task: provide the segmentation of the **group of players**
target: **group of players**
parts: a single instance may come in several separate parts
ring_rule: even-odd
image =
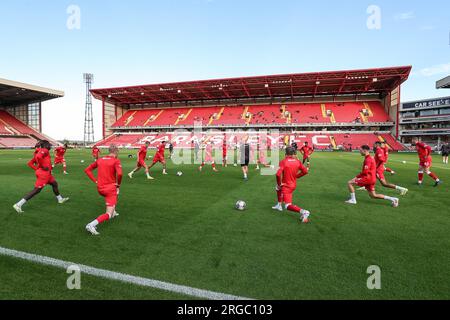
[[[86,230],[93,235],[98,235],[97,226],[102,223],[118,216],[116,209],[123,174],[121,163],[118,157],[119,151],[117,146],[111,145],[108,150],[108,155],[101,157],[100,151],[96,146],[92,150],[92,155],[95,161],[85,169],[85,173],[97,186],[98,193],[105,199],[106,211],[86,226]],[[286,158],[280,162],[276,177],[276,191],[278,203],[272,209],[283,212],[283,203],[285,209],[299,214],[302,223],[308,223],[311,214],[308,210],[301,208],[293,203],[293,195],[297,187],[297,180],[308,174],[310,169],[310,159],[315,150],[306,143],[299,149],[296,143],[285,147]],[[406,195],[409,189],[386,182],[385,171],[395,174],[393,170],[386,167],[389,154],[389,147],[381,142],[377,142],[374,147],[375,157],[370,156],[371,148],[367,145],[360,146],[360,154],[365,157],[361,173],[347,183],[351,198],[345,203],[356,205],[355,185],[368,191],[370,198],[390,201],[393,207],[399,207],[399,199],[376,193],[375,189],[376,181],[379,180],[382,186],[399,191],[401,195]],[[50,185],[59,204],[67,202],[70,198],[65,198],[60,194],[58,184],[51,171],[59,164],[63,164],[63,173],[68,175],[65,157],[67,146],[55,148],[55,161],[52,165],[50,152],[52,145],[47,141],[41,141],[36,145],[33,157],[27,165],[35,171],[36,179],[35,188],[12,207],[19,213],[23,213],[22,207],[35,196],[41,192],[46,185]],[[143,168],[148,179],[153,180],[150,174],[150,169],[158,163],[163,165],[163,174],[167,175],[165,156],[166,143],[164,140],[159,146],[150,166],[146,165],[147,153],[150,143],[146,142],[138,151],[136,168],[127,175],[132,179],[134,174]],[[435,187],[442,183],[436,175],[431,171],[432,161],[432,148],[415,138],[414,143],[419,156],[418,184],[422,185],[425,173],[435,181]],[[245,139],[240,147],[241,163],[244,179],[248,180],[248,167],[250,160],[250,146]],[[199,168],[200,172],[207,162],[212,164],[214,171],[217,171],[212,154],[213,144],[210,142],[206,144],[204,160]],[[258,159],[257,164],[268,166],[265,162],[266,153],[258,148]],[[225,142],[222,147],[223,167],[227,166],[227,146]],[[303,161],[298,160],[297,151],[303,155]],[[97,169],[97,177],[93,174]]]

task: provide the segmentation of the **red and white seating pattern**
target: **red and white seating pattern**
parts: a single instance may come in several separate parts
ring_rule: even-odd
[[[249,135],[249,144],[255,144],[260,143],[263,138],[269,147],[277,143],[281,146],[284,143],[285,135],[281,134],[277,135],[267,134],[267,136],[260,136],[246,132],[229,133],[225,136],[224,132],[212,132],[197,134],[188,132],[184,133],[160,133],[138,134],[114,134],[96,145],[100,147],[108,147],[111,143],[123,148],[138,148],[149,140],[151,148],[155,148],[163,141],[172,141],[175,148],[192,148],[194,140],[203,141],[211,141],[217,146],[221,146],[224,139],[232,146],[240,142],[244,136]],[[319,132],[315,133],[310,132],[304,133],[289,134],[290,143],[296,142],[300,145],[306,142],[318,149],[337,149],[341,147],[345,149],[351,148],[355,149],[365,144],[373,145],[377,141],[386,141],[392,150],[398,151],[404,150],[404,146],[395,140],[390,134],[386,133],[379,134],[375,133],[331,133]]]
[[[28,147],[34,147],[38,139],[48,139],[38,132],[10,114],[4,110],[0,110],[0,148]]]
[[[209,107],[153,109],[143,110],[129,110],[111,127],[116,128],[151,127],[162,126],[193,126],[195,122],[201,121],[203,126],[252,125],[292,124],[345,123],[364,123],[387,122],[391,121],[380,102],[354,102],[315,104],[307,103],[243,106]]]

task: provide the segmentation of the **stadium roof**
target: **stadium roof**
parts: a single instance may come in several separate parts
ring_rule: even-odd
[[[436,86],[437,89],[450,89],[450,76],[447,77],[441,80],[437,81]]]
[[[36,102],[40,102],[64,96],[64,92],[32,85],[13,81],[0,78],[0,106],[14,106],[32,103]]]
[[[359,70],[292,74],[234,78],[196,81],[146,85],[90,90],[95,98],[114,104],[134,104],[157,103],[199,101],[231,99],[260,98],[310,96],[376,93],[386,93],[391,91],[407,80],[411,71],[412,66]]]

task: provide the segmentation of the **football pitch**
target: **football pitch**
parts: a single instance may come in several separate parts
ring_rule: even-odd
[[[387,201],[370,200],[365,191],[357,191],[358,205],[350,206],[343,203],[348,197],[346,182],[360,172],[363,159],[358,153],[314,153],[310,175],[301,179],[294,197],[295,204],[311,211],[311,223],[304,226],[295,214],[274,212],[271,208],[276,202],[274,176],[261,176],[251,165],[249,182],[244,182],[239,168],[230,166],[215,174],[207,165],[200,174],[196,165],[176,166],[168,161],[168,176],[163,176],[159,165],[151,171],[156,180],[148,181],[141,170],[131,181],[126,175],[135,166],[135,159],[127,159],[128,151],[120,151],[124,175],[118,207],[119,217],[98,227],[101,236],[93,237],[84,230],[85,225],[104,212],[104,202],[83,171],[91,161],[90,151],[68,149],[67,158],[69,175],[63,176],[61,166],[54,171],[62,194],[71,198],[66,204],[58,205],[49,187],[24,207],[25,214],[18,215],[11,206],[34,187],[34,173],[26,165],[33,151],[0,151],[0,247],[62,260],[120,273],[232,295],[257,299],[450,299],[450,195],[450,167],[442,164],[440,156],[434,155],[434,170],[444,183],[436,189],[428,176],[422,187],[416,186],[418,158],[416,154],[391,154],[389,166],[397,172],[395,176],[386,175],[388,181],[409,188],[410,192],[400,199],[400,208],[392,208]],[[65,270],[0,254],[0,299],[192,299],[196,297],[83,274],[81,274],[81,290],[67,290],[66,281],[69,276]],[[368,290],[367,283],[369,266],[379,266],[381,270],[381,290]],[[233,209],[237,199],[248,203],[244,212]],[[397,191],[384,189],[378,183],[376,191],[388,195],[397,195]],[[184,172],[181,177],[176,175],[177,170]]]

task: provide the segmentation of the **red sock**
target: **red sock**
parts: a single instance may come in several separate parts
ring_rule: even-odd
[[[385,170],[390,173],[391,173],[394,171],[390,168],[386,167]]]
[[[214,170],[216,166],[214,162],[212,165],[212,168],[214,168]]]
[[[96,219],[99,224],[100,224],[108,220],[110,219],[108,218],[110,218],[108,214],[104,214],[100,216]]]
[[[283,196],[281,190],[276,192],[278,193],[277,194],[278,202],[281,203],[283,202]]]
[[[289,205],[287,209],[287,210],[299,213],[301,212],[301,208],[295,205]]]
[[[430,172],[428,175],[433,179],[436,181],[439,179],[433,172]]]
[[[424,173],[423,172],[419,172],[418,174],[418,178],[419,182],[422,182],[423,181]]]

